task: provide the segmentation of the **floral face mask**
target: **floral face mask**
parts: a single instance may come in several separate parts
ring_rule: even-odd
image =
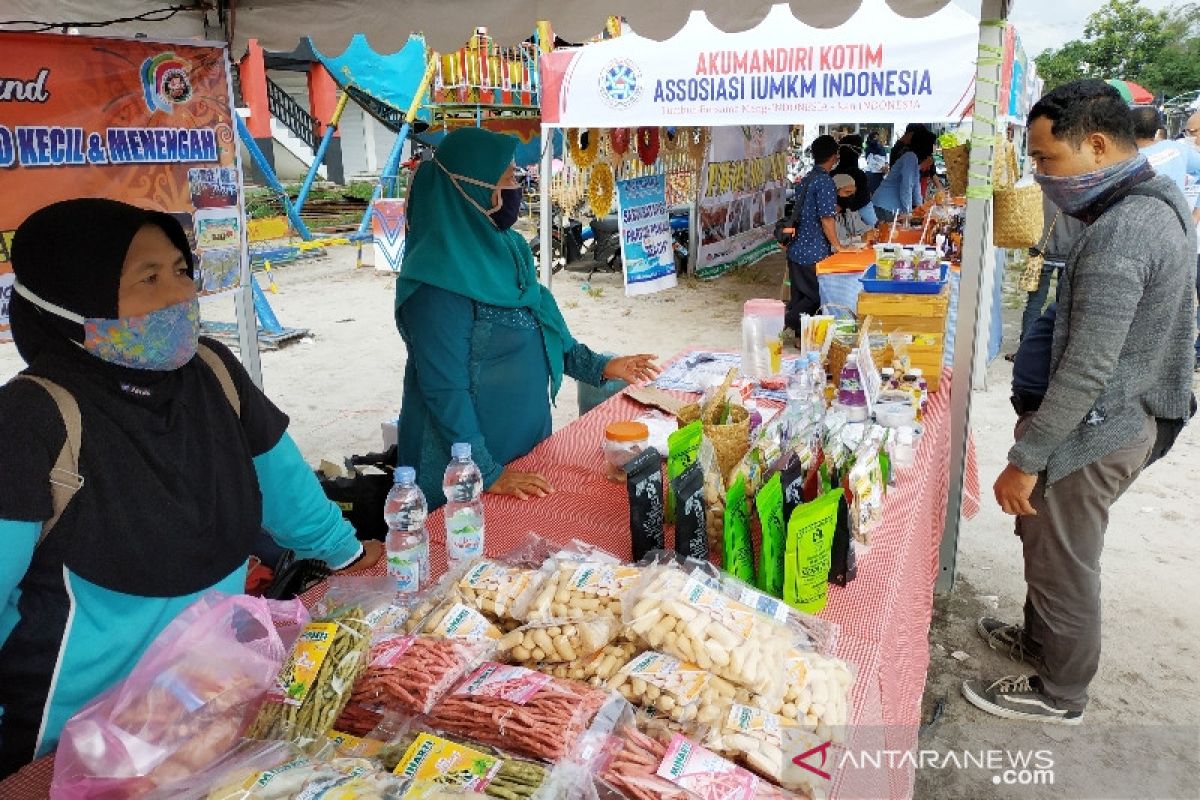
[[[113,319],[87,318],[44,300],[17,282],[13,291],[45,312],[84,326],[83,349],[102,360],[119,366],[156,371],[172,371],[188,363],[197,352],[200,326],[199,301],[195,298],[157,310],[145,315]]]

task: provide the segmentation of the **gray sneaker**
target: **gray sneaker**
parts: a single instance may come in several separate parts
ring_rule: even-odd
[[[1036,668],[1042,664],[1042,657],[1040,646],[1030,640],[1021,626],[1009,624],[992,617],[981,617],[977,624],[978,632],[991,648],[1006,655],[1014,661],[1026,663]]]
[[[1082,722],[1083,712],[1059,708],[1054,701],[1043,693],[1040,678],[1036,676],[1009,676],[990,683],[983,680],[968,680],[962,684],[962,693],[969,702],[984,711],[1002,718],[1053,724],[1078,725]]]

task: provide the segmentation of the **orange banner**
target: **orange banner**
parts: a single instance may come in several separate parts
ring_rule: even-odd
[[[0,182],[0,336],[7,339],[8,306],[13,282],[9,252],[14,229],[32,212],[57,200],[93,196],[107,197],[174,214],[188,231],[200,269],[198,277],[202,293],[216,293],[239,285],[244,249],[242,191],[226,49],[222,45],[167,43],[146,40],[0,32]]]

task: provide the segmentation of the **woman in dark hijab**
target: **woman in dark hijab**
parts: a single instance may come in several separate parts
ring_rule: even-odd
[[[861,136],[853,134],[842,137],[839,143],[839,162],[830,173],[831,177],[846,175],[853,179],[855,188],[854,194],[847,198],[839,197],[838,204],[845,210],[858,212],[864,222],[872,228],[878,223],[871,202],[871,194],[866,173],[861,169],[859,162],[863,152],[863,141]]]
[[[287,432],[288,419],[257,389],[234,356],[218,342],[199,339],[199,311],[191,252],[184,230],[173,217],[103,198],[57,202],[30,215],[16,231],[10,252],[16,280],[11,305],[11,335],[29,368],[0,389],[0,678],[0,777],[54,748],[64,723],[86,703],[127,674],[159,632],[206,590],[242,593],[252,544],[262,528],[301,557],[324,559],[332,568],[365,567],[379,559],[378,542],[364,547],[322,491]]]

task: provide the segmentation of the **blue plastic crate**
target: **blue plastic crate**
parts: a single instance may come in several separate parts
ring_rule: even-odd
[[[883,280],[876,277],[876,264],[870,265],[860,278],[864,291],[874,293],[917,294],[925,295],[938,294],[946,287],[948,279],[948,265],[944,263],[940,265],[941,277],[939,281],[933,281]]]

